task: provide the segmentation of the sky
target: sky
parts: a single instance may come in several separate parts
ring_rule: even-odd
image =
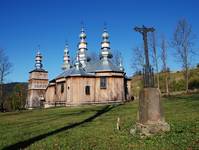
[[[100,52],[101,35],[103,31],[104,23],[106,23],[110,38],[112,52],[116,50],[122,53],[125,70],[128,76],[131,76],[135,70],[131,67],[132,61],[132,50],[143,43],[141,35],[137,33],[133,30],[134,27],[144,25],[148,27],[154,27],[159,35],[164,35],[168,40],[172,40],[172,35],[179,19],[185,18],[192,26],[193,32],[199,36],[199,24],[198,13],[199,1],[195,0],[111,0],[0,0],[0,48],[3,48],[13,66],[12,71],[6,79],[6,82],[27,82],[29,76],[28,72],[34,69],[34,60],[38,45],[40,45],[40,50],[43,56],[43,66],[49,73],[49,79],[52,79],[62,72],[61,67],[63,60],[63,51],[66,39],[68,41],[71,57],[74,57],[77,50],[77,45],[79,41],[79,35],[81,26],[81,22],[83,22],[87,34],[88,52]],[[174,56],[174,49],[168,47],[168,65],[173,71],[180,70],[181,65]],[[194,56],[191,60],[193,64],[199,63],[198,56]],[[199,47],[197,38],[195,42],[195,50]]]

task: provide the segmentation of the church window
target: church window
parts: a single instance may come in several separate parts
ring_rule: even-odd
[[[107,83],[106,77],[100,77],[100,88],[102,89],[106,89]]]
[[[64,91],[64,83],[61,83],[61,93],[65,92]]]
[[[85,86],[85,93],[86,95],[90,95],[90,86]]]

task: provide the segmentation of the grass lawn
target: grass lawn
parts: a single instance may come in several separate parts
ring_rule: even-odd
[[[132,136],[129,132],[136,121],[136,116],[138,105],[137,101],[124,104],[125,105],[109,105],[93,106],[71,107],[31,110],[20,112],[4,113],[0,113],[0,149],[24,149],[22,148],[31,149],[66,149],[73,150],[80,149],[82,150],[97,149],[107,150],[105,149],[118,150],[134,149],[143,150],[170,150],[174,149],[179,150],[192,150],[199,149],[199,93],[198,95],[184,96],[179,96],[163,99],[163,104],[164,104],[166,120],[171,126],[171,131],[167,133],[144,139],[141,139],[137,136]],[[116,130],[116,125],[117,117],[120,117],[121,121],[121,131]]]

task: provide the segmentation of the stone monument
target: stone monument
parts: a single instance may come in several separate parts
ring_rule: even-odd
[[[163,108],[161,104],[160,93],[159,89],[155,88],[154,83],[154,77],[153,70],[150,64],[149,59],[148,49],[147,38],[147,33],[149,32],[153,32],[156,30],[153,28],[148,28],[144,26],[140,28],[135,26],[134,30],[142,34],[144,43],[145,59],[145,63],[146,63],[143,69],[144,88],[140,91],[139,102],[138,118],[135,129],[131,129],[137,132],[142,136],[148,136],[161,132],[165,132],[170,130],[170,128],[169,124],[165,122],[163,111]]]

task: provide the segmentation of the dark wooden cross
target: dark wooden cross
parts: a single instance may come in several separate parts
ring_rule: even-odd
[[[147,35],[148,32],[153,32],[156,30],[153,28],[148,28],[143,25],[142,27],[136,27],[133,29],[137,32],[141,33],[143,37],[144,44],[145,58],[146,64],[144,70],[144,79],[145,87],[153,87],[154,85],[153,77],[153,73],[152,69],[150,65],[149,56],[148,48]]]

